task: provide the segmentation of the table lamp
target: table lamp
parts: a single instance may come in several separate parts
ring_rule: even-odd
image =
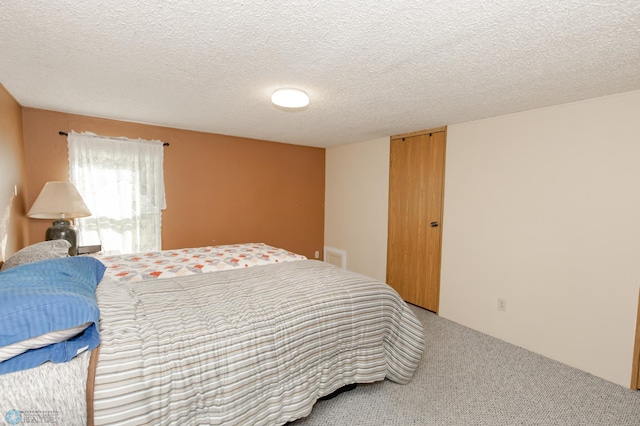
[[[68,253],[74,257],[77,253],[78,247],[77,228],[70,223],[69,219],[90,216],[91,213],[74,185],[69,182],[47,182],[33,204],[27,215],[31,218],[40,219],[53,219],[53,225],[46,230],[45,240],[66,239],[71,245]]]

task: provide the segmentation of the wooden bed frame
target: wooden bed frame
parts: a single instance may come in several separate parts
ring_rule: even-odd
[[[94,426],[94,393],[96,372],[98,361],[99,356],[100,346],[97,346],[91,353],[88,369],[87,379],[86,386],[86,398],[87,420],[87,426]]]

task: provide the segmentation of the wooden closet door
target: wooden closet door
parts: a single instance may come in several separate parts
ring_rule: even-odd
[[[637,308],[636,333],[635,337],[633,357],[632,364],[632,370],[631,389],[636,390],[640,390],[640,293]]]
[[[391,137],[388,246],[387,263],[387,282],[408,302],[438,313],[441,249],[445,154],[446,146],[446,127],[403,135]]]

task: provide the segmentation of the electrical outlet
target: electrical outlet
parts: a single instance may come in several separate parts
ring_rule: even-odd
[[[319,251],[315,251],[315,259],[319,259],[320,256]]]
[[[506,312],[507,308],[506,304],[506,300],[502,298],[498,298],[497,301],[497,310],[499,311]]]

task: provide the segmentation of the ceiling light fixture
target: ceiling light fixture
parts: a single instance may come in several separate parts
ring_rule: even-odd
[[[271,97],[272,103],[280,107],[291,109],[298,109],[306,107],[309,103],[309,96],[303,91],[298,89],[288,88],[279,89],[274,92]]]

